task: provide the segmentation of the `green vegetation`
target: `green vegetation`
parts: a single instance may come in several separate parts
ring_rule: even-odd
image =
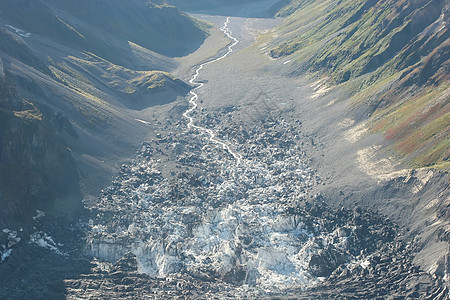
[[[287,56],[297,64],[294,73],[310,72],[322,74],[330,79],[330,83],[340,85],[352,94],[352,105],[368,107],[368,112],[371,116],[369,122],[373,131],[384,134],[399,154],[414,167],[448,165],[449,157],[450,110],[449,101],[449,65],[450,34],[444,20],[445,0],[418,1],[368,0],[363,1],[351,0],[336,1],[328,0],[292,0],[278,11],[278,16],[286,17],[285,21],[277,30],[272,38],[270,55],[275,58]]]
[[[14,115],[17,117],[29,120],[33,120],[42,121],[42,115],[40,111],[36,109],[31,109],[33,110],[14,111]]]
[[[390,106],[376,111],[372,122],[374,130],[385,134],[386,139],[394,141],[394,146],[402,155],[410,155],[412,165],[416,167],[423,166],[429,166],[435,164],[440,165],[449,160],[450,154],[450,141],[449,137],[450,129],[450,109],[449,84],[438,87],[424,89],[419,95],[409,97],[406,101],[395,106]]]
[[[96,78],[104,80],[102,82],[111,88],[128,95],[134,94],[138,92],[146,93],[149,92],[154,93],[162,90],[170,85],[175,85],[176,80],[173,76],[166,72],[160,71],[139,71],[131,70],[121,66],[114,64],[91,53],[86,52],[84,58],[79,58],[71,56],[66,59],[71,62],[81,67],[88,73],[94,75]],[[100,96],[90,91],[89,85],[98,92],[91,83],[81,89],[96,98]],[[66,82],[72,78],[73,78],[73,73],[65,79],[62,80]],[[72,86],[73,86],[73,83],[67,83]]]

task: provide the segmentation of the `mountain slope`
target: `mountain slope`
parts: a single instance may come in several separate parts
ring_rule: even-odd
[[[77,202],[72,200],[81,197],[78,182],[78,172],[71,154],[71,150],[66,147],[65,139],[78,139],[77,135],[69,120],[60,113],[55,113],[47,107],[39,105],[23,98],[19,95],[15,87],[11,85],[7,76],[3,76],[0,80],[0,133],[0,201],[2,205],[2,217],[0,221],[1,226],[5,226],[4,221],[9,220],[12,224],[26,226],[25,220],[36,213],[35,208],[65,210],[63,214],[70,216],[79,209]],[[54,199],[60,199],[60,203],[56,204]],[[9,214],[13,216],[12,220],[8,218]]]
[[[98,192],[102,182],[108,180],[114,163],[121,157],[134,152],[134,146],[143,135],[149,134],[150,122],[142,121],[151,107],[171,102],[189,92],[190,86],[168,73],[178,64],[171,56],[181,56],[193,51],[203,42],[207,34],[203,25],[175,8],[158,1],[107,1],[0,0],[0,196],[0,227],[5,228],[16,228],[20,226],[27,230],[37,209],[52,212],[62,216],[72,216],[81,206],[80,200]]]
[[[449,7],[448,1],[431,0],[405,1],[374,0],[370,1],[291,1],[277,13],[285,18],[282,25],[261,39],[266,43],[259,50],[270,56],[282,74],[312,80],[308,86],[313,95],[303,99],[305,123],[312,130],[323,150],[316,163],[324,174],[333,174],[331,184],[319,190],[330,201],[337,205],[371,207],[405,228],[404,238],[415,247],[414,260],[421,268],[438,278],[448,278],[445,263],[448,259],[449,227],[449,185],[450,87],[449,80],[450,68],[448,19]],[[416,183],[411,186],[413,176],[417,176]]]
[[[448,139],[450,131],[449,82],[450,66],[450,34],[448,28],[449,5],[447,1],[439,0],[401,1],[382,0],[348,1],[292,1],[278,11],[278,15],[287,17],[283,25],[279,28],[270,53],[273,58],[289,57],[296,62],[290,71],[294,74],[309,72],[317,72],[323,76],[327,76],[331,85],[343,85],[353,96],[355,118],[359,120],[371,116],[369,126],[372,131],[383,133],[403,159],[414,167],[431,166],[448,167],[450,145]]]
[[[29,0],[12,1],[8,0],[1,0],[0,4],[1,14],[12,25],[32,33],[49,37],[58,42],[73,47],[94,52],[108,59],[113,59],[114,49],[108,48],[108,38],[112,37],[122,42],[132,42],[148,49],[167,56],[182,56],[196,49],[201,43],[205,35],[200,25],[190,17],[175,8],[159,2],[129,1],[114,0],[110,1],[99,0],[95,1],[80,1],[68,0],[64,1],[44,0],[33,1]]]

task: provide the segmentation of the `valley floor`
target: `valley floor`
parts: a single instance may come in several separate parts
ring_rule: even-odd
[[[407,228],[422,225],[409,223],[406,217],[389,212],[395,204],[382,203],[383,197],[405,201],[399,194],[415,189],[411,200],[425,192],[448,193],[445,179],[430,171],[394,173],[396,166],[381,172],[373,146],[382,142],[381,137],[364,135],[364,128],[346,117],[342,91],[327,89],[326,81],[315,82],[309,78],[286,76],[283,68],[290,64],[289,60],[272,61],[265,53],[265,43],[258,37],[277,23],[276,19],[231,17],[228,24],[229,34],[239,42],[234,45],[217,30],[196,53],[181,59],[177,76],[204,85],[194,90],[196,109],[186,113],[196,126],[189,126],[189,119],[182,115],[192,106],[192,97],[142,112],[139,121],[161,124],[159,131],[151,133],[134,158],[122,165],[116,179],[103,190],[97,202],[86,203],[86,215],[69,228],[75,239],[68,239],[63,229],[54,226],[58,221],[41,216],[36,219],[37,235],[34,242],[21,250],[24,258],[31,254],[38,259],[21,262],[17,255],[14,262],[21,267],[0,272],[12,272],[4,282],[9,288],[1,290],[0,298],[44,298],[52,294],[69,299],[124,299],[170,298],[175,299],[274,298],[317,299],[322,298],[383,299],[426,298],[445,299],[449,293],[444,281],[429,274],[434,260],[418,261],[418,252],[429,256],[431,249],[419,245]],[[226,16],[195,15],[225,29]],[[435,260],[449,247],[443,242],[434,242]],[[418,231],[420,238],[434,237],[433,233]],[[199,68],[200,64],[219,57],[224,58]],[[37,276],[38,271],[51,275]],[[396,190],[388,190],[395,182]]]

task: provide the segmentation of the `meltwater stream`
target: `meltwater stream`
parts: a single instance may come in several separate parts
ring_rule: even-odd
[[[194,124],[194,119],[190,115],[193,111],[197,109],[197,101],[199,97],[195,90],[201,89],[204,85],[204,83],[196,82],[196,80],[204,66],[214,63],[225,58],[233,51],[233,47],[238,44],[239,41],[234,37],[233,38],[232,33],[228,27],[230,21],[230,17],[227,17],[226,21],[220,29],[232,42],[227,48],[227,51],[221,56],[210,61],[200,64],[195,71],[188,83],[197,85],[194,89],[190,91],[191,96],[189,102],[192,106],[185,112],[184,111],[183,116],[189,120],[188,127],[197,129],[208,134],[210,141],[217,144],[221,146],[225,149],[235,158],[238,165],[241,163],[242,156],[237,152],[232,150],[230,146],[226,143],[217,138],[213,130]]]
[[[250,289],[266,293],[295,287],[305,289],[317,284],[338,271],[368,268],[371,264],[370,256],[378,242],[389,243],[393,235],[384,221],[378,220],[369,226],[370,216],[343,210],[335,211],[325,205],[320,197],[311,195],[312,188],[323,181],[311,167],[302,143],[307,141],[298,123],[290,124],[281,118],[275,121],[268,119],[244,129],[236,124],[227,126],[227,144],[222,137],[224,128],[215,128],[216,132],[201,125],[201,120],[194,120],[191,114],[197,107],[198,91],[205,84],[195,82],[202,68],[228,56],[238,41],[228,29],[229,17],[221,29],[232,41],[222,56],[198,66],[189,83],[198,85],[191,93],[191,107],[183,114],[189,122],[181,120],[153,141],[145,143],[134,161],[123,165],[118,176],[102,194],[98,203],[91,207],[90,230],[87,237],[87,251],[91,256],[113,263],[131,253],[137,261],[138,271],[149,276],[178,284],[180,276],[188,276],[190,281],[204,282],[211,291],[227,289],[229,293],[237,295]],[[205,145],[204,136],[191,128],[208,134],[210,143]],[[239,145],[240,154],[232,149],[232,144]],[[226,112],[217,117],[229,120]]]

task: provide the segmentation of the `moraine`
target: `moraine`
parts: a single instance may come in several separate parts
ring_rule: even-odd
[[[333,209],[327,206],[320,195],[312,195],[312,189],[323,181],[309,164],[309,159],[302,145],[311,139],[302,133],[301,122],[289,122],[281,118],[275,121],[271,119],[244,128],[235,124],[220,130],[214,127],[214,123],[199,117],[196,91],[205,86],[201,82],[191,93],[189,100],[191,107],[183,114],[185,118],[171,125],[170,132],[158,134],[158,139],[144,143],[133,162],[122,165],[119,176],[102,194],[98,203],[90,207],[91,215],[87,240],[87,253],[101,260],[102,269],[112,269],[123,264],[132,265],[132,276],[147,276],[149,281],[160,282],[152,285],[150,294],[161,297],[188,295],[202,298],[211,293],[220,297],[230,296],[234,297],[299,294],[346,277],[351,282],[356,282],[361,274],[373,273],[373,281],[399,275],[388,268],[378,271],[382,255],[393,258],[407,270],[410,263],[405,245],[397,240],[395,228],[390,222],[357,208],[353,211]],[[209,64],[226,59],[238,42],[227,27],[231,19],[227,19],[221,30],[233,41],[224,55],[199,66],[189,82],[195,84],[200,71]],[[229,111],[217,117],[228,121]]]

